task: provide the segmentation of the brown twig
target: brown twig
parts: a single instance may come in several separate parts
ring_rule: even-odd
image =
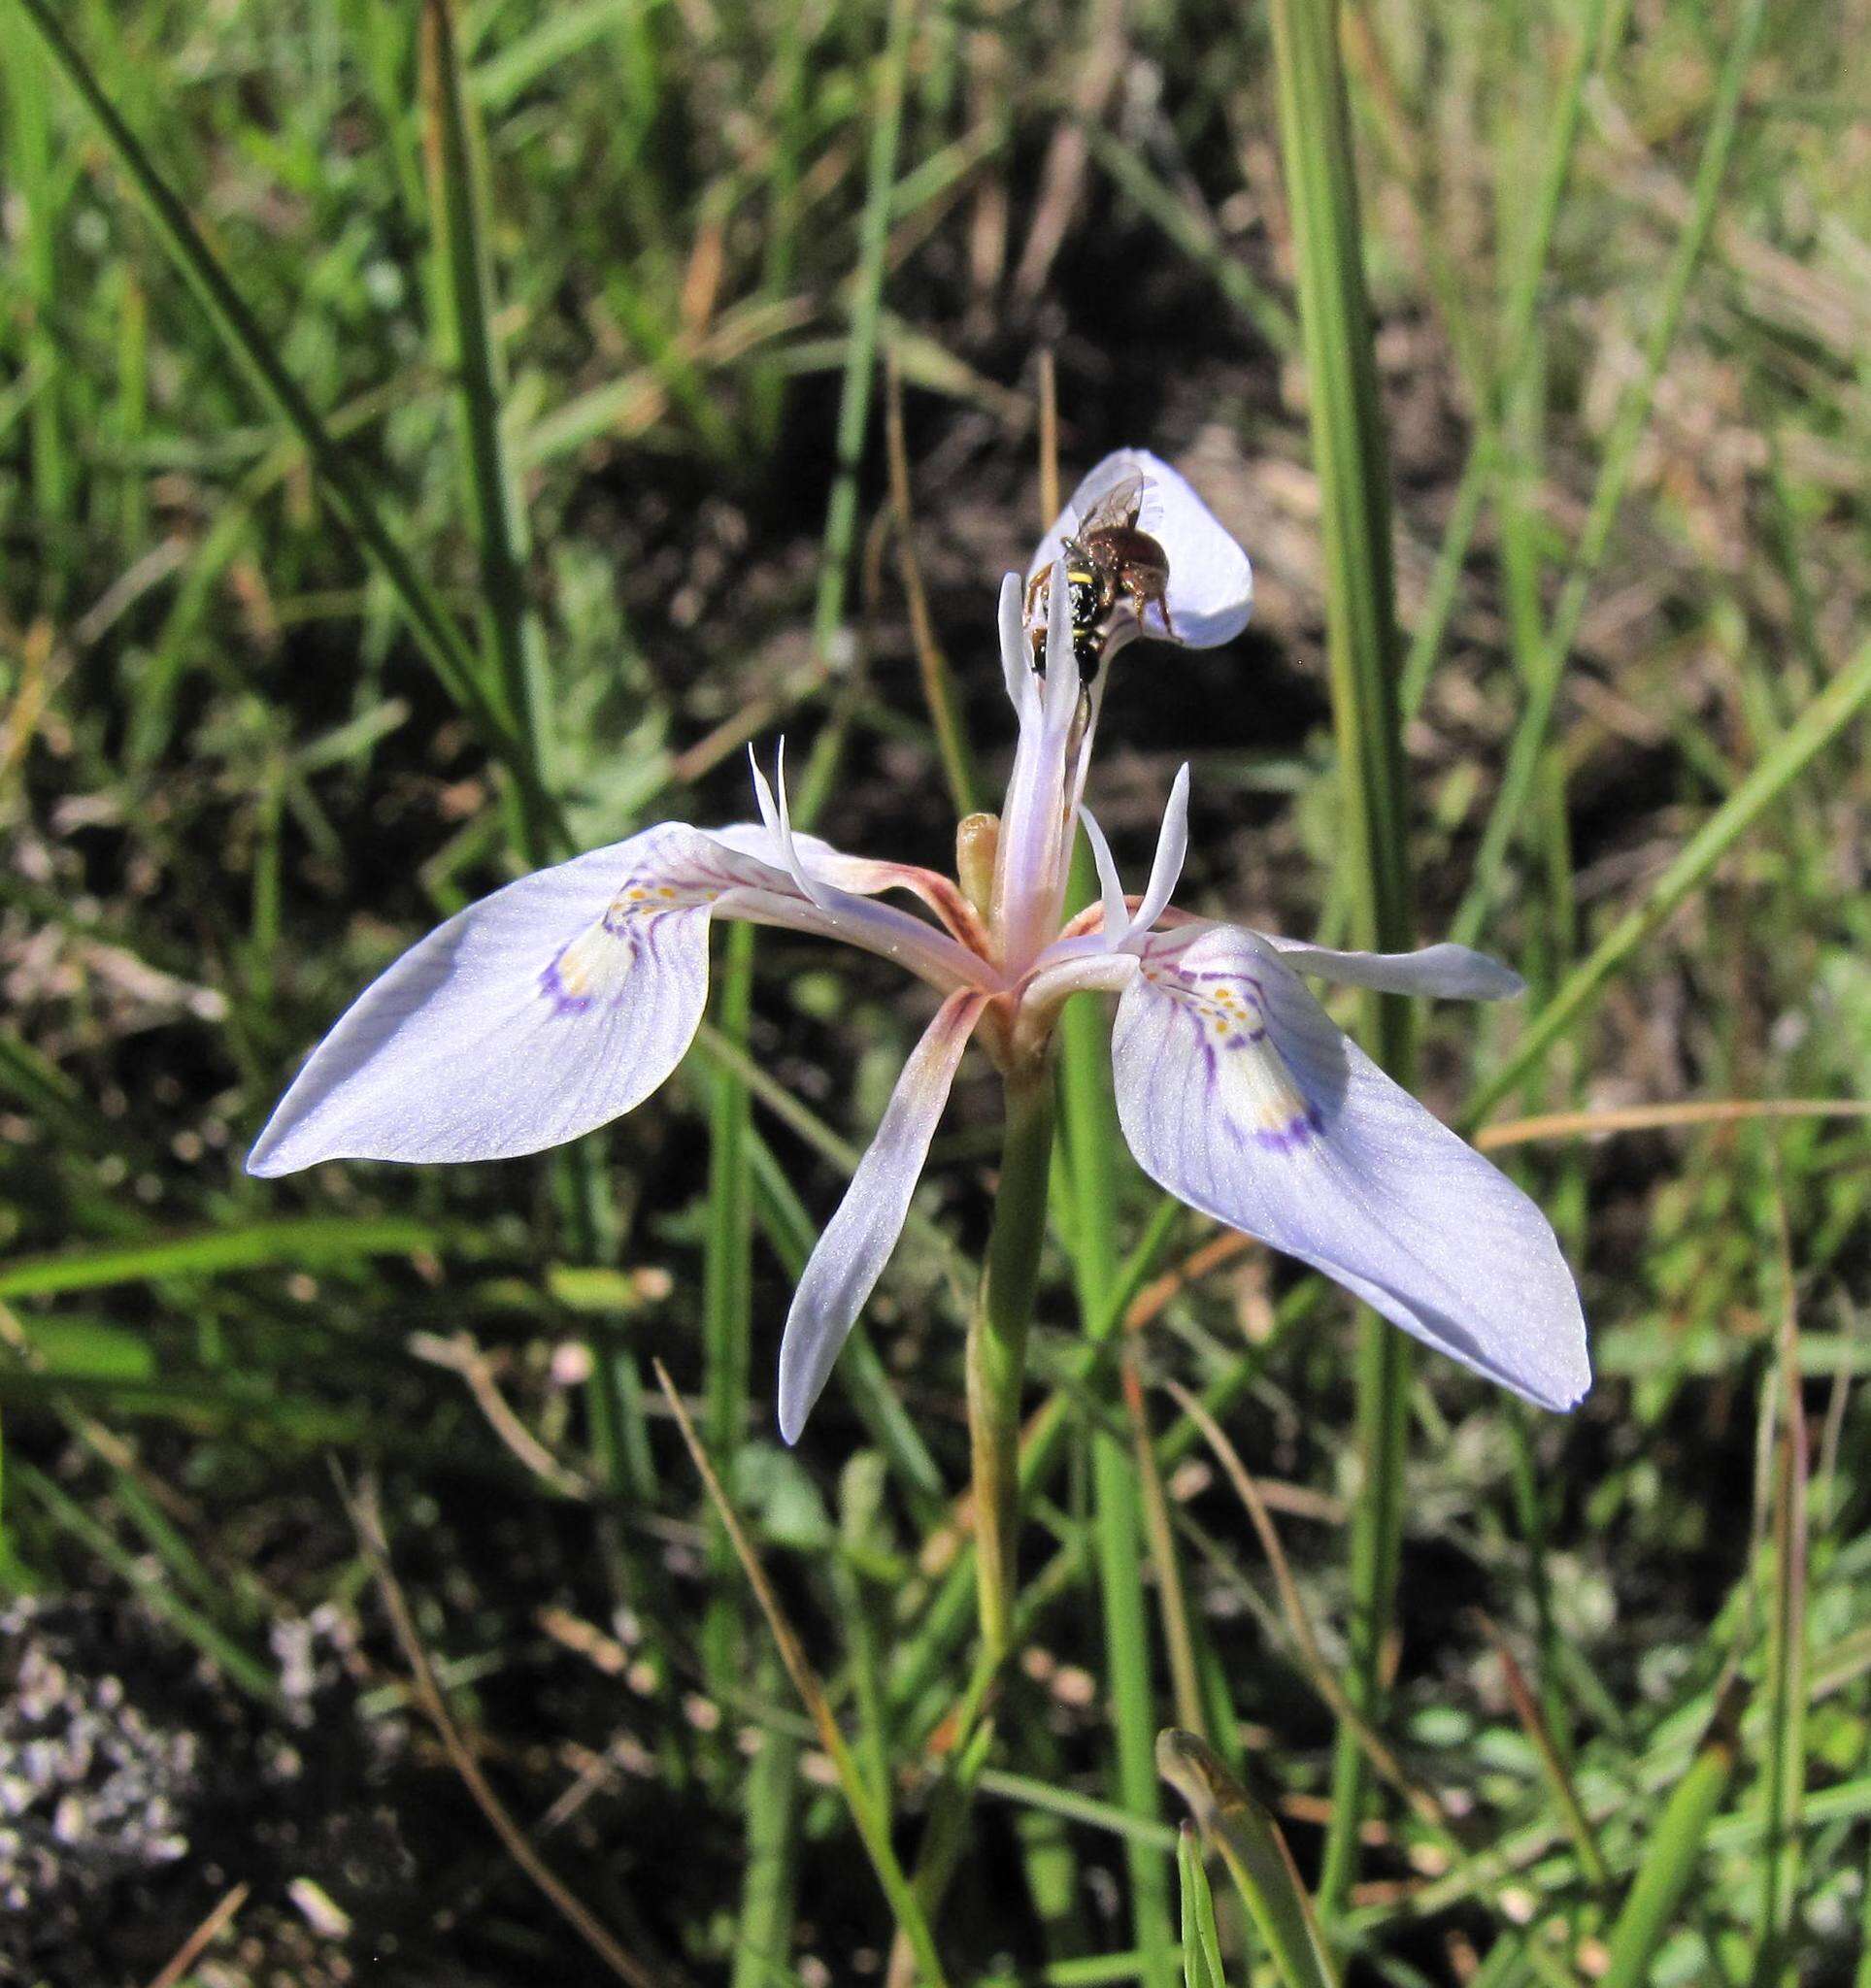
[[[628,1952],[549,1867],[488,1783],[473,1752],[451,1714],[392,1567],[374,1492],[367,1488],[353,1496],[340,1477],[340,1492],[375,1578],[400,1650],[410,1670],[417,1703],[434,1727],[454,1769],[510,1857],[614,1974],[632,1988],[655,1988],[661,1978]]]
[[[1454,1835],[1451,1819],[1433,1794],[1411,1779],[1386,1742],[1344,1692],[1320,1645],[1262,1494],[1225,1433],[1201,1401],[1173,1378],[1162,1383],[1182,1410],[1198,1428],[1244,1504],[1267,1558],[1284,1612],[1310,1681],[1334,1714],[1348,1726],[1379,1773],[1395,1789],[1420,1819],[1446,1836]]]
[[[1198,1247],[1179,1265],[1144,1286],[1126,1312],[1123,1325],[1127,1332],[1138,1332],[1153,1321],[1185,1288],[1258,1245],[1254,1239],[1239,1231],[1227,1231]]]
[[[593,1489],[587,1480],[560,1460],[528,1429],[501,1392],[494,1377],[492,1362],[466,1331],[448,1337],[419,1332],[412,1335],[407,1346],[416,1357],[459,1375],[494,1434],[523,1467],[561,1495],[580,1500],[589,1500]]]
[[[1056,364],[1052,350],[1047,347],[1038,353],[1038,368],[1041,532],[1050,530],[1061,508],[1059,463]]]
[[[1611,1875],[1595,1835],[1543,1710],[1502,1632],[1485,1612],[1479,1618],[1497,1654],[1508,1697],[1557,1799],[1564,1819],[1592,1883],[1604,1892],[1611,1884]]]
[[[1186,1591],[1176,1551],[1169,1510],[1133,1345],[1123,1346],[1120,1375],[1122,1399],[1130,1421],[1147,1541],[1157,1576],[1158,1606],[1170,1666],[1177,1723],[1206,1739],[1209,1730],[1204,1710]]]
[[[1871,1118],[1871,1100],[1768,1100],[1687,1101],[1550,1113],[1487,1125],[1473,1135],[1476,1148],[1488,1151],[1541,1140],[1686,1127],[1776,1118]]]
[[[924,697],[936,736],[938,750],[959,817],[975,812],[977,801],[970,752],[948,660],[937,639],[915,542],[911,479],[904,424],[901,369],[893,344],[885,347],[885,432],[891,507],[899,566]]]
[[[250,1894],[250,1884],[243,1882],[234,1886],[213,1908],[150,1982],[148,1988],[176,1988],[199,1957],[243,1907]]]
[[[652,1362],[654,1374],[705,1489],[753,1592],[785,1667],[834,1767],[844,1798],[902,1933],[915,1951],[929,1988],[945,1988],[946,1981],[925,1916],[890,1841],[887,1814],[881,1811],[836,1720],[827,1697],[703,1444],[686,1408],[660,1360]]]
[[[1056,123],[1042,169],[1031,225],[1011,283],[1016,304],[1028,308],[1040,295],[1081,202],[1088,158],[1086,127],[1103,117],[1122,73],[1125,55],[1124,0],[1100,0],[1086,39],[1088,46],[1074,62],[1073,114]]]

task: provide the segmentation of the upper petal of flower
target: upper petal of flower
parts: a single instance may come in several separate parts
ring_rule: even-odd
[[[1019,705],[1019,734],[1001,815],[994,890],[995,922],[1011,971],[1020,972],[1056,931],[1076,817],[1077,785],[1072,755],[1074,727],[1080,712],[1081,685],[1071,653],[1067,587],[1060,582],[1050,589],[1049,667],[1043,680],[1032,672],[1030,647],[1020,620],[1019,579],[1009,574],[1002,583],[1001,640],[1010,686],[1025,671]]]
[[[1158,611],[1147,614],[1146,634],[1203,648],[1231,641],[1246,626],[1252,611],[1253,578],[1247,554],[1216,518],[1184,477],[1149,451],[1126,448],[1106,456],[1081,480],[1064,510],[1044,537],[1027,573],[1030,578],[1058,558],[1061,546],[1105,495],[1130,477],[1145,480],[1137,528],[1156,539],[1169,558],[1167,596],[1171,627],[1164,629]]]
[[[762,821],[711,832],[729,861],[752,858],[753,874],[719,905],[721,914],[820,933],[894,959],[946,992],[959,985],[993,985],[996,976],[985,959],[979,917],[954,886],[925,871],[846,857],[824,844],[792,831],[785,794],[783,740],[778,759],[778,792],[768,783],[750,748],[750,762]],[[947,930],[939,932],[898,908],[867,901],[869,892],[907,887],[936,910]]]
[[[910,893],[934,912],[950,935],[979,951],[982,943],[980,917],[952,879],[921,866],[852,855],[839,850],[817,837],[794,829],[790,837],[793,851],[815,885],[844,896],[870,897],[896,890]],[[781,872],[786,869],[785,853],[762,822],[708,829],[710,839]],[[815,888],[815,902],[821,893]]]
[[[713,903],[738,881],[710,839],[689,827],[663,825],[514,882],[451,919],[406,953],[365,991],[317,1048],[274,1112],[247,1161],[249,1172],[270,1177],[336,1157],[446,1162],[515,1156],[568,1141],[630,1110],[662,1082],[687,1048],[703,1011],[707,985],[707,931]]]
[[[1185,1202],[1317,1267],[1417,1337],[1544,1408],[1566,1408],[1583,1397],[1590,1378],[1579,1295],[1546,1218],[1515,1185],[1389,1079],[1341,1033],[1269,944],[1240,928],[1196,924],[1156,933],[1140,947],[1141,970],[1120,997],[1113,1041],[1117,1097],[1124,1136],[1147,1174]]]
[[[856,1170],[843,1202],[820,1237],[794,1294],[781,1349],[779,1408],[782,1433],[788,1444],[796,1441],[843,1344],[897,1242],[961,1055],[986,1004],[986,996],[963,991],[948,997],[906,1063],[877,1134]]]

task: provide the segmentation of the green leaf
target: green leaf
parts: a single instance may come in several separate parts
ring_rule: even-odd
[[[1336,1971],[1286,1844],[1273,1817],[1242,1788],[1208,1743],[1192,1733],[1170,1728],[1157,1737],[1157,1771],[1186,1801],[1206,1841],[1221,1857],[1269,1951],[1286,1988],[1338,1988]]]

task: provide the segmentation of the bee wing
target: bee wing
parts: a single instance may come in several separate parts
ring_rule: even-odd
[[[1099,530],[1134,526],[1141,512],[1147,479],[1141,474],[1130,474],[1119,479],[1093,503],[1078,525],[1077,534],[1081,537]]]

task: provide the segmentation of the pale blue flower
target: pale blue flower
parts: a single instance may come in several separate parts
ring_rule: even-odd
[[[1187,842],[1187,767],[1174,780],[1145,891],[1129,898],[1082,794],[1109,670],[1085,688],[1073,664],[1063,569],[1054,569],[1046,630],[1026,626],[1022,580],[1008,575],[999,600],[1002,670],[1019,728],[986,911],[937,872],[848,856],[789,827],[785,787],[753,773],[760,821],[711,831],[666,823],[513,883],[439,927],[370,986],[314,1052],[249,1155],[250,1172],[272,1176],[337,1157],[459,1162],[528,1154],[578,1137],[631,1110],[666,1079],[689,1046],[706,1006],[709,925],[732,917],[832,937],[897,960],[942,996],[843,1200],[813,1254],[793,1300],[781,1351],[780,1426],[794,1441],[897,1240],[964,1048],[978,1039],[1001,1068],[1044,1055],[1060,1004],[1075,991],[1117,993],[1113,1070],[1122,1133],[1146,1174],[1189,1205],[1317,1267],[1416,1337],[1545,1408],[1573,1406],[1590,1382],[1580,1300],[1550,1225],[1529,1199],[1381,1072],[1328,1018],[1298,974],[1407,994],[1488,1000],[1520,991],[1508,968],[1456,944],[1392,956],[1329,951],[1171,910]],[[1253,580],[1247,559],[1181,477],[1153,457],[1128,450],[1095,469],[1043,545],[1037,571],[1103,492],[1127,476],[1145,479],[1140,524],[1167,552],[1173,639],[1203,646],[1230,639],[1248,619]],[[1069,855],[1082,821],[1097,857],[1102,900],[1065,918]],[[1105,653],[1146,632],[1120,609]],[[919,902],[920,913],[880,900],[893,890]],[[1042,632],[1048,668],[1033,668]]]

